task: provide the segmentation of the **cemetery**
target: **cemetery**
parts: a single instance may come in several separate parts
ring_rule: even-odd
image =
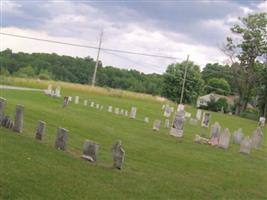
[[[7,90],[1,90],[0,109],[1,126],[0,130],[1,144],[1,157],[4,161],[0,167],[2,177],[8,177],[6,185],[10,191],[25,191],[23,198],[36,198],[40,192],[48,190],[59,196],[69,198],[76,198],[73,186],[77,186],[80,193],[88,195],[93,194],[101,199],[111,198],[140,199],[171,198],[177,195],[183,199],[191,198],[196,199],[205,197],[211,199],[218,198],[257,199],[263,199],[266,183],[266,140],[267,128],[263,123],[263,119],[259,122],[217,112],[203,111],[188,105],[177,105],[167,100],[163,103],[152,98],[139,98],[128,96],[121,98],[108,93],[100,93],[87,86],[80,87],[62,83],[54,83],[53,88],[61,88],[57,98],[52,98],[48,95],[49,85],[45,81],[41,85],[35,84],[36,88],[45,89],[44,92]],[[13,198],[19,198],[20,194],[15,192]],[[47,198],[52,198],[52,193],[47,193]],[[40,185],[32,189],[34,183]],[[177,191],[177,186],[185,188]],[[209,193],[204,191],[208,189],[214,191]],[[32,180],[25,184],[24,179]],[[52,182],[58,187],[49,186]],[[216,166],[216,175],[212,172]],[[128,191],[135,191],[134,196]],[[255,181],[251,180],[251,176],[255,177]],[[6,169],[12,169],[10,174]],[[203,185],[200,180],[206,180]],[[67,183],[62,187],[61,182]],[[67,191],[62,195],[61,190]],[[229,160],[231,164],[224,162]],[[70,182],[69,177],[73,177]]]

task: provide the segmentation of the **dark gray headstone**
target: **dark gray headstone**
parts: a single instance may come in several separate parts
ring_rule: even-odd
[[[242,128],[239,128],[238,130],[234,132],[234,141],[232,141],[236,144],[240,144],[244,136],[243,131],[242,133]]]
[[[256,129],[253,133],[251,137],[252,144],[252,148],[256,149],[260,149],[262,144],[263,138],[263,134],[261,129],[260,127]]]
[[[223,129],[225,130],[220,134],[218,147],[225,149],[228,149],[230,141],[230,133],[228,128],[225,128],[227,129]]]
[[[121,141],[117,141],[113,146],[112,148],[113,160],[113,167],[117,169],[122,169],[122,167],[124,160],[125,152],[122,147],[122,143]]]
[[[250,153],[252,146],[251,141],[249,137],[247,137],[243,139],[240,144],[240,151],[238,152],[246,154],[250,154]]]
[[[68,130],[67,130],[63,128],[58,128],[56,141],[55,142],[55,148],[58,149],[65,151],[66,150],[67,142],[68,134]]]
[[[176,112],[174,120],[170,131],[170,135],[174,136],[175,137],[183,137],[183,130],[185,119],[185,112],[182,110]]]
[[[17,105],[16,108],[16,112],[15,121],[13,129],[15,132],[22,133],[23,131],[23,122],[24,110],[24,106],[22,105]]]
[[[87,139],[84,143],[83,149],[83,153],[82,158],[86,160],[91,162],[95,162],[97,159],[97,154],[99,147],[99,145],[92,141],[88,140]]]
[[[44,136],[45,132],[46,123],[43,121],[39,121],[38,126],[36,132],[35,138],[39,140],[42,140],[43,136]]]
[[[5,99],[1,97],[0,98],[0,128],[1,126],[2,123],[1,123],[5,116],[5,111],[4,113],[6,104],[6,99]]]

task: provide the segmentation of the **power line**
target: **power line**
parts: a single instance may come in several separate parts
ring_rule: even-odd
[[[50,40],[46,39],[33,37],[22,35],[6,33],[0,32],[1,35],[3,35],[15,37],[19,38],[28,39],[45,42],[60,44],[65,45],[73,46],[83,48],[93,49],[98,50],[99,48],[100,47],[86,45],[71,43],[58,41],[54,40]],[[100,48],[100,50],[103,50],[113,52],[128,54],[137,55],[143,56],[160,58],[165,59],[177,60],[182,60],[182,58],[175,57],[169,56],[152,54],[135,52],[126,50],[113,49],[109,48]]]

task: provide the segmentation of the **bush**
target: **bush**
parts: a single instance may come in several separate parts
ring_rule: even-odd
[[[38,79],[45,80],[50,80],[52,75],[51,76],[51,72],[50,74],[48,70],[41,70],[38,76],[40,78]]]
[[[14,73],[15,76],[22,77],[33,77],[35,76],[35,72],[33,68],[31,66],[27,66],[27,67],[20,68],[17,72]]]
[[[228,112],[228,104],[226,99],[225,98],[221,98],[216,101],[215,100],[214,98],[211,98],[211,100],[208,104],[207,109],[213,111],[218,112],[219,110],[220,112],[223,107],[224,112]]]

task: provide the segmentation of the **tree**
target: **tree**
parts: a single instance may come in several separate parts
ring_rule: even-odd
[[[256,61],[267,53],[267,13],[259,13],[257,14],[250,14],[246,17],[240,19],[241,24],[235,24],[231,29],[232,33],[236,34],[241,40],[234,41],[233,38],[229,37],[227,39],[227,43],[225,49],[225,53],[229,56],[233,63],[231,67],[237,89],[236,91],[239,95],[239,99],[237,105],[236,114],[239,114],[245,110],[250,99],[254,85],[259,79],[256,72]],[[237,63],[234,59],[235,56],[238,60]]]
[[[27,66],[27,67],[20,68],[15,74],[16,76],[21,77],[33,77],[35,76],[35,72],[33,68],[31,66]]]
[[[162,95],[174,101],[178,102],[180,99],[184,74],[185,71],[186,61],[181,63],[172,64],[168,66],[166,71],[163,76],[163,82]],[[185,86],[184,98],[184,102],[187,103],[192,103],[196,100],[200,93],[201,92],[204,81],[202,80],[199,66],[195,65],[193,62],[189,61],[188,64],[187,74]]]
[[[215,78],[221,78],[225,79],[228,83],[230,83],[233,77],[232,76],[231,71],[229,66],[227,65],[224,66],[217,63],[208,63],[203,69],[202,73],[202,77],[205,82],[207,83],[210,79]]]
[[[204,89],[206,93],[214,93],[224,95],[229,95],[231,91],[230,86],[226,80],[222,78],[212,78],[211,80],[210,78],[207,84]]]

